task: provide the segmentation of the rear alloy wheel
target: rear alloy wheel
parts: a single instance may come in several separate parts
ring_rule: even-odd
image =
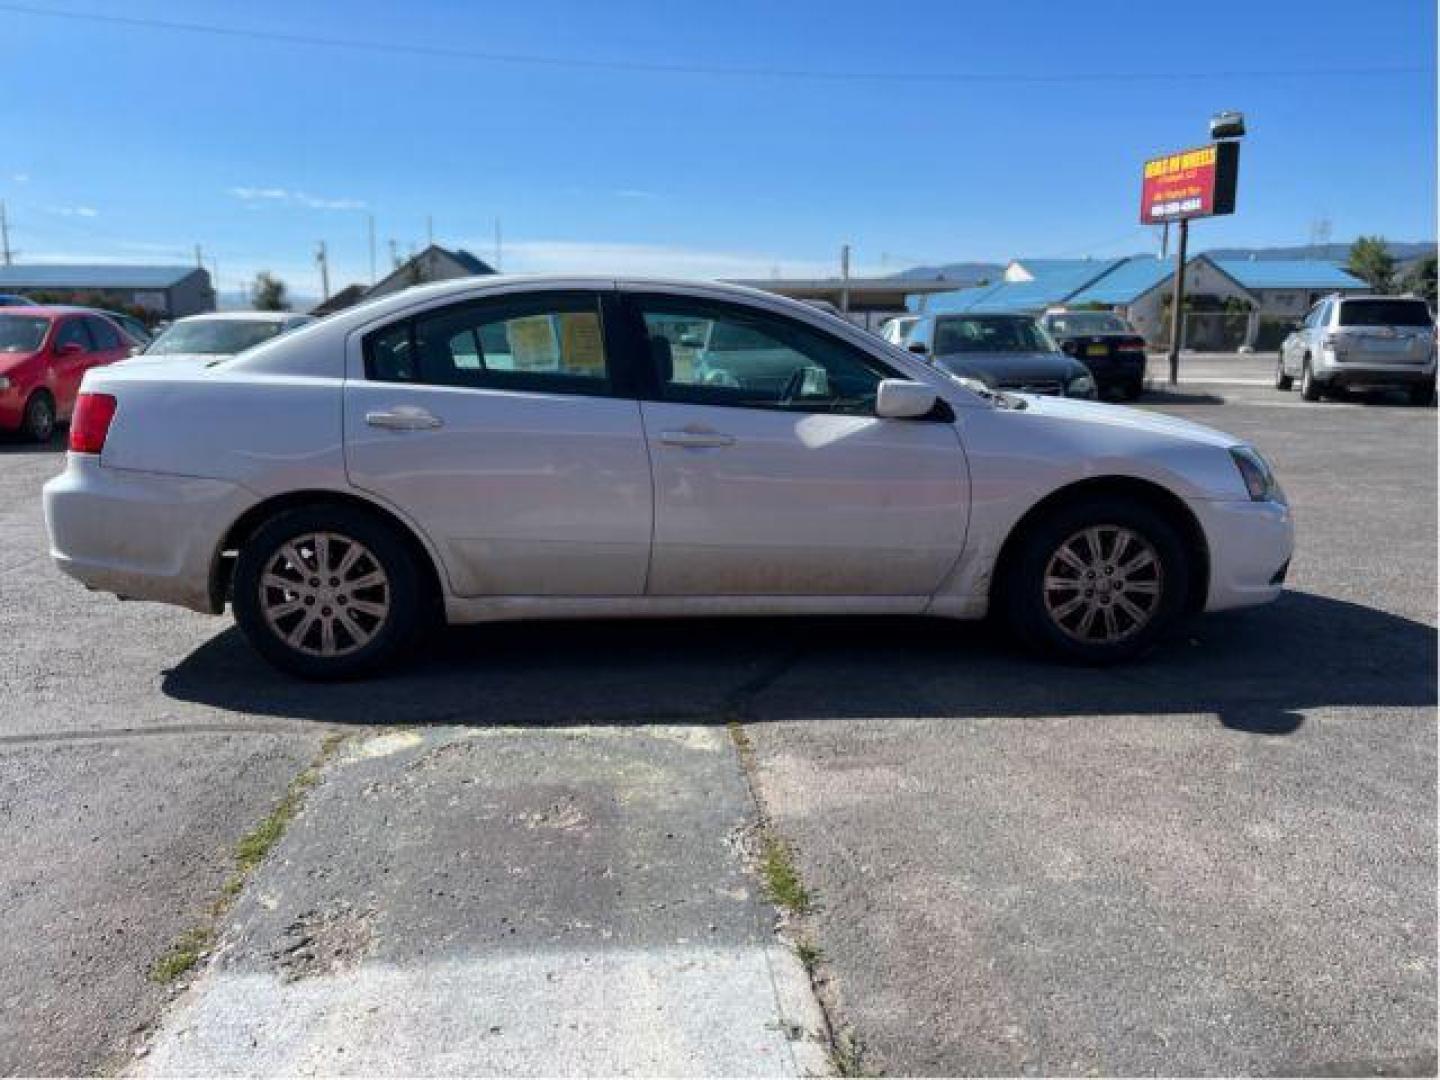
[[[27,438],[37,443],[47,443],[53,438],[56,424],[55,404],[46,392],[35,392],[26,403],[23,417],[22,428]]]
[[[1147,506],[1116,498],[1062,508],[1030,529],[1009,565],[1002,598],[1008,619],[1023,641],[1031,646],[1072,660],[1101,664],[1127,659],[1146,651],[1182,614],[1190,583],[1189,559],[1179,533],[1164,517]]]
[[[1282,391],[1290,391],[1293,386],[1293,377],[1287,374],[1284,369],[1284,357],[1282,352],[1277,358],[1275,378],[1275,389]]]
[[[1307,357],[1304,363],[1301,376],[1300,391],[1301,396],[1305,401],[1316,402],[1322,400],[1322,390],[1320,384],[1315,380],[1310,362]]]
[[[389,527],[361,511],[338,505],[285,511],[262,526],[241,549],[236,567],[233,600],[236,618],[252,645],[276,667],[308,679],[341,679],[367,673],[394,659],[413,638],[420,609],[420,578],[408,549]]]

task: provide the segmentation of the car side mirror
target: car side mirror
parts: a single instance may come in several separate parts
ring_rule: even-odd
[[[916,354],[923,355],[927,353],[928,349],[926,345],[923,341],[914,341],[907,344],[906,348],[911,352]]]
[[[63,344],[57,347],[55,351],[55,356],[59,358],[67,358],[79,355],[86,351],[80,343],[71,341]]]
[[[932,387],[920,382],[897,379],[885,379],[878,384],[875,406],[875,416],[886,419],[914,419],[927,416],[934,412],[940,399],[936,391]]]

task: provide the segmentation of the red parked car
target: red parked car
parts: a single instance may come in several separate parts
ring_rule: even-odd
[[[83,374],[91,368],[112,363],[130,356],[132,344],[112,321],[91,311],[63,307],[9,306],[0,309],[0,431],[18,431],[34,440],[44,442],[52,437],[56,424],[69,420]]]

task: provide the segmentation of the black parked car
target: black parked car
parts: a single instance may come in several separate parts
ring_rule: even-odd
[[[1113,394],[1125,400],[1136,400],[1143,391],[1146,369],[1145,339],[1122,317],[1108,312],[1055,310],[1046,312],[1041,321],[1047,331],[1067,354],[1083,361],[1092,373],[1102,396]]]
[[[1096,384],[1086,365],[1065,354],[1032,316],[1014,313],[965,312],[923,316],[907,333],[905,348],[924,357],[936,367],[962,380],[974,380],[991,389],[1090,399],[1097,398]]]

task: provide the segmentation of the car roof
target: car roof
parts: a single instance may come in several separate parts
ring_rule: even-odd
[[[197,322],[214,321],[281,322],[295,319],[308,320],[313,317],[298,312],[284,311],[218,311],[187,316],[175,319],[171,325],[178,325]]]
[[[30,304],[32,305],[6,305],[0,314],[11,315],[26,315],[34,317],[54,317],[58,315],[77,313],[88,313],[93,314],[100,313],[95,309],[70,305]]]

